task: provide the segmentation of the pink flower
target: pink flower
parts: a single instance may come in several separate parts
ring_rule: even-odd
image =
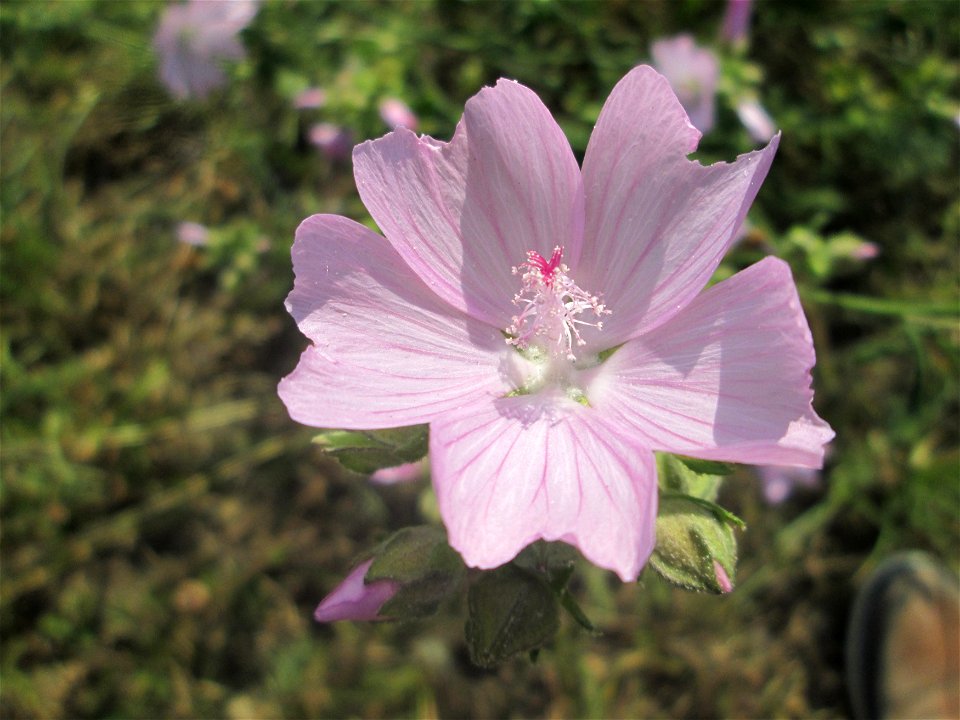
[[[769,142],[777,132],[774,122],[763,106],[756,100],[746,99],[739,102],[736,107],[736,113],[752,139],[758,142]]]
[[[748,37],[752,7],[752,0],[727,0],[726,10],[724,15],[721,34],[724,39],[731,43],[745,42]]]
[[[408,106],[402,101],[396,98],[388,98],[381,102],[379,109],[381,117],[387,126],[394,130],[402,126],[416,132],[418,125],[418,120],[416,116]]]
[[[770,504],[775,505],[784,502],[793,492],[796,487],[815,488],[820,484],[821,474],[818,469],[805,467],[788,467],[766,466],[758,469],[763,488],[764,499]]]
[[[869,241],[863,241],[851,250],[851,258],[860,261],[866,261],[874,259],[878,257],[880,253],[880,249],[878,245]]]
[[[201,247],[207,245],[209,241],[209,231],[207,227],[199,223],[188,221],[178,223],[176,230],[177,239],[184,244],[196,247]]]
[[[310,142],[329,158],[335,160],[342,160],[349,157],[354,144],[351,132],[347,129],[327,122],[314,124],[310,129],[308,135]]]
[[[293,105],[295,109],[314,109],[322,107],[326,102],[326,93],[324,89],[319,87],[312,87],[300,92],[293,100]]]
[[[394,596],[399,589],[399,583],[388,580],[379,580],[368,584],[364,582],[364,577],[373,563],[372,558],[353,569],[344,581],[325,597],[315,610],[314,617],[318,622],[331,622],[341,620],[372,620],[383,619],[378,614],[383,605]]]
[[[433,482],[450,543],[473,568],[498,567],[538,538],[575,544],[588,560],[634,580],[653,549],[658,506],[654,449],[723,461],[819,467],[832,431],[811,409],[812,342],[789,268],[771,257],[702,292],[741,224],[771,164],[779,138],[763,149],[708,168],[687,159],[700,139],[663,76],[639,66],[617,84],[602,110],[587,149],[582,172],[560,128],[531,89],[504,79],[469,100],[457,131],[448,144],[401,129],[354,149],[355,176],[361,198],[386,238],[345,217],[315,214],[300,225],[292,251],[296,280],[286,306],[312,344],[278,390],[293,419],[312,426],[370,429],[429,423]]]
[[[244,56],[244,48],[237,37],[238,33],[250,23],[258,9],[258,0],[190,0],[168,6],[162,16],[153,40],[154,47],[161,59],[160,78],[172,94],[181,100],[191,97],[203,98],[212,90],[223,85],[227,79],[219,63],[225,60],[241,60]]]
[[[689,117],[691,123],[702,133],[708,133],[714,126],[716,88],[719,77],[719,65],[716,57],[710,50],[697,46],[692,36],[684,34],[673,38],[659,40],[653,43],[651,51],[654,66],[669,82]]]

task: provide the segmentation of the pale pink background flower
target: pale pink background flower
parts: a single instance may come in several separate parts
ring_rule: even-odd
[[[204,246],[208,244],[209,240],[209,231],[207,227],[199,223],[188,221],[178,223],[176,230],[177,239],[182,243],[196,247]]]
[[[727,0],[722,26],[721,36],[730,43],[738,43],[746,41],[748,37],[752,7],[752,0]]]
[[[654,66],[669,82],[689,117],[691,123],[702,133],[706,134],[713,128],[715,117],[715,99],[716,89],[719,78],[719,63],[713,52],[696,44],[693,37],[685,34],[674,37],[655,41],[650,49]]]
[[[241,60],[246,54],[237,34],[249,24],[258,10],[258,0],[188,0],[188,2],[169,5],[162,15],[153,40],[154,47],[160,57],[160,78],[171,93],[180,99],[205,97],[210,91],[223,85],[227,79],[221,65],[225,60]]]
[[[880,249],[878,245],[869,241],[863,241],[855,247],[851,253],[851,258],[860,261],[865,261],[874,259],[878,257],[880,253]]]
[[[432,478],[449,541],[471,567],[494,568],[537,539],[570,542],[590,561],[634,581],[654,547],[657,507],[656,450],[731,462],[819,467],[832,431],[811,408],[812,339],[787,264],[767,258],[704,291],[768,172],[779,137],[761,150],[706,167],[687,158],[700,139],[666,80],[649,67],[638,67],[619,82],[602,108],[580,170],[566,137],[537,96],[525,86],[504,79],[471,98],[449,144],[402,129],[353,150],[358,193],[386,238],[345,217],[315,214],[300,225],[292,251],[296,280],[286,306],[312,343],[278,389],[293,419],[312,426],[370,429],[429,423]],[[508,326],[521,332],[504,341]],[[531,342],[518,349],[520,334]]]
[[[778,131],[774,122],[764,107],[756,99],[743,99],[736,105],[736,112],[741,122],[747,130],[751,138],[757,142],[769,142]]]
[[[416,132],[418,125],[418,119],[406,103],[396,98],[389,98],[384,100],[380,104],[379,109],[381,117],[386,125],[392,129],[396,129],[402,126]]]
[[[312,87],[302,91],[294,98],[293,105],[295,109],[314,109],[322,107],[326,102],[326,93],[324,89],[319,87]]]
[[[354,568],[343,581],[329,594],[321,602],[315,610],[314,617],[318,622],[330,622],[342,620],[353,620],[357,621],[383,619],[378,614],[383,605],[394,596],[399,589],[399,584],[390,580],[379,580],[368,584],[364,582],[364,577],[373,563],[373,558]]]
[[[812,489],[817,487],[821,480],[821,474],[819,470],[814,468],[765,466],[758,468],[758,473],[761,479],[764,497],[769,504],[779,504],[785,501],[797,487]]]
[[[314,124],[310,129],[308,135],[309,141],[329,158],[336,160],[343,160],[349,158],[354,145],[352,134],[349,129],[327,122]]]

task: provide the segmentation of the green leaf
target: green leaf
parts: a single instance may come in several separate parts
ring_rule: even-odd
[[[326,430],[313,437],[313,442],[318,445],[328,454],[336,458],[344,467],[355,472],[368,474],[385,467],[390,467],[422,459],[428,452],[428,425],[366,431]]]
[[[468,594],[468,618],[465,630],[471,660],[480,667],[493,667],[516,654],[536,650],[552,639],[559,627],[559,614],[557,600],[551,588],[538,576],[512,563],[482,574],[472,585]]]

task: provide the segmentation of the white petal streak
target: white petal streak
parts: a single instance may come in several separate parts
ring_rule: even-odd
[[[499,365],[505,352],[503,337],[496,329],[474,320],[444,303],[423,284],[384,238],[354,222],[338,216],[315,215],[299,226],[293,251],[296,280],[286,304],[304,334],[313,341],[294,372],[281,382],[279,392],[294,420],[318,427],[372,429],[428,422],[439,415],[506,392],[507,385],[500,376]]]
[[[656,479],[651,452],[634,446],[593,411],[556,394],[503,399],[452,419],[446,417],[431,424],[431,463],[439,504],[451,543],[473,567],[492,568],[511,560],[523,548],[537,539],[558,540],[574,545],[593,563],[616,572],[625,581],[634,580],[650,555],[655,541]]]
[[[701,294],[669,323],[623,346],[597,370],[588,396],[595,407],[639,435],[650,448],[705,458],[747,463],[821,467],[825,445],[833,436],[833,430],[812,410],[811,369],[815,360],[811,337],[787,264],[769,257]]]

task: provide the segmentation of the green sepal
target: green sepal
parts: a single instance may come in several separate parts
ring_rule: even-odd
[[[459,555],[448,545],[445,532],[440,528],[433,526],[416,526],[402,529],[385,541],[374,553],[374,560],[364,577],[365,582],[369,583],[382,580],[390,580],[400,584],[396,594],[381,607],[379,614],[385,617],[401,619],[412,619],[425,617],[434,614],[442,603],[459,591],[466,574],[466,569]]]
[[[734,470],[734,466],[730,463],[689,457],[680,455],[673,455],[673,457],[693,472],[704,475],[725,476],[732,474]]]
[[[622,347],[624,343],[615,346],[604,350],[599,352],[597,357],[598,363],[602,364],[603,363],[618,350]]]
[[[719,505],[711,501],[702,498],[681,493],[665,492],[661,492],[660,496],[661,500],[666,499],[681,499],[697,505],[705,509],[714,515],[716,519],[740,530],[746,529],[746,523],[738,516]]]
[[[511,563],[481,574],[471,586],[468,595],[468,617],[465,629],[466,639],[472,662],[478,666],[486,668],[492,667],[519,653],[534,651],[552,639],[559,628],[559,616],[558,603],[554,592],[540,576]]]
[[[565,584],[560,590],[555,590],[559,603],[581,627],[593,635],[599,636],[601,634],[592,623],[577,603]]]
[[[524,548],[513,562],[521,567],[546,577],[549,585],[554,592],[561,607],[566,610],[579,625],[592,634],[599,635],[598,631],[577,603],[567,587],[575,569],[575,562],[578,555],[575,549],[564,542],[547,542],[540,540]]]
[[[714,561],[721,566],[732,584],[735,577],[737,546],[732,526],[744,526],[740,519],[710,501],[677,493],[662,493],[656,527],[657,544],[650,559],[650,565],[659,575],[672,584],[691,590],[721,593],[726,591],[718,577]]]
[[[657,453],[658,483],[662,491],[673,492],[700,498],[712,502],[716,500],[723,477],[733,471],[732,467],[727,464],[690,458],[663,453]]]
[[[334,457],[346,468],[355,472],[367,474],[386,467],[390,467],[422,459],[428,453],[428,425],[420,425],[399,428],[364,431],[338,430],[327,430],[320,433],[313,438],[312,442],[318,445],[328,454]]]

